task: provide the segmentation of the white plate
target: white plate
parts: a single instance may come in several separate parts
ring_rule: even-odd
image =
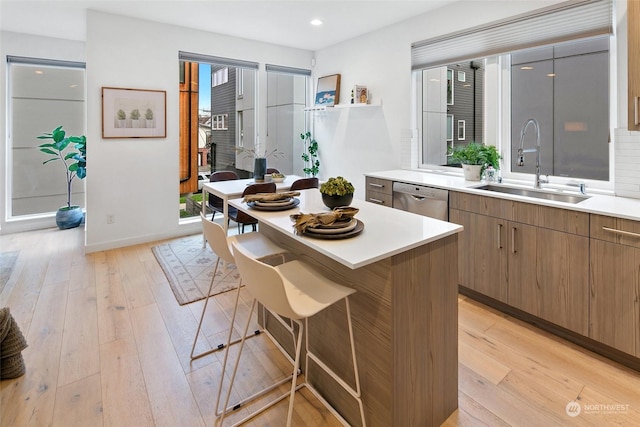
[[[305,230],[305,232],[320,234],[337,234],[346,233],[351,231],[355,228],[358,223],[357,219],[353,218],[343,227],[336,227],[336,223],[328,226],[320,226],[314,228],[310,227]]]

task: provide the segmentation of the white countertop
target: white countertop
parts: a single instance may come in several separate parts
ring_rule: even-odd
[[[389,170],[385,171],[366,173],[365,175],[371,177],[422,185],[462,192],[526,202],[535,204],[562,208],[584,212],[611,216],[634,220],[640,220],[640,199],[635,199],[608,195],[590,194],[587,187],[588,199],[579,203],[569,203],[481,190],[476,188],[488,184],[483,181],[467,181],[460,175],[445,173],[409,170]],[[504,184],[492,183],[490,184],[532,189],[534,184],[530,183],[525,185],[506,182]],[[545,189],[543,184],[543,191],[558,192],[569,194],[580,194],[578,192],[549,188]]]
[[[358,235],[350,238],[338,240],[324,240],[295,234],[293,223],[289,216],[296,213],[317,213],[330,211],[322,202],[319,189],[301,190],[300,203],[297,208],[283,211],[261,211],[249,208],[241,199],[231,199],[229,204],[257,218],[260,222],[288,235],[309,247],[350,268],[356,269],[375,262],[462,231],[462,226],[378,205],[361,200],[354,199],[351,205],[360,209],[355,217],[364,223],[364,230]]]

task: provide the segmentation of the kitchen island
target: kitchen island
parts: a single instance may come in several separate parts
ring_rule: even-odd
[[[368,426],[436,426],[444,422],[457,407],[458,382],[457,377],[457,309],[458,233],[462,231],[462,226],[376,205],[360,200],[354,200],[352,206],[361,209],[355,217],[364,223],[363,232],[351,238],[339,240],[324,240],[295,234],[289,215],[300,212],[316,213],[329,211],[322,203],[319,190],[301,190],[299,207],[284,211],[259,211],[249,207],[239,199],[230,200],[229,204],[250,214],[259,220],[260,231],[290,251],[293,256],[312,265],[329,278],[357,290],[351,299],[351,305],[365,414]],[[349,358],[348,336],[344,326],[345,307],[339,303],[313,317],[309,322],[310,346],[347,382],[353,384],[353,372]],[[302,367],[313,371],[313,384],[350,424],[359,425],[357,403],[318,368]],[[277,330],[275,322],[268,322],[268,327],[285,348],[291,351],[291,336]]]

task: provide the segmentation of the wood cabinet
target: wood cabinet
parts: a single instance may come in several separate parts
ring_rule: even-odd
[[[366,200],[370,202],[385,206],[392,207],[393,201],[392,195],[393,187],[393,181],[370,177],[366,177]]]
[[[459,239],[459,284],[531,314],[583,335],[588,335],[589,245],[589,214],[490,197],[454,192],[450,194],[450,221],[463,225],[465,229]]]
[[[591,214],[590,264],[591,272],[591,283],[590,302],[591,306],[590,323],[590,338],[640,358],[640,222]]]
[[[628,38],[627,42],[628,50],[628,130],[640,130],[640,0],[627,0],[627,18]]]

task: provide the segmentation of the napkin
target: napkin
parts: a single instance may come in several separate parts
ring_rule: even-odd
[[[290,215],[290,219],[295,222],[294,226],[297,234],[301,234],[308,228],[314,228],[318,226],[326,226],[334,224],[337,220],[352,218],[358,213],[359,209],[351,207],[339,207],[330,212],[314,213],[305,214],[305,213],[294,214]]]
[[[286,191],[288,192],[270,193],[260,193],[252,194],[244,196],[243,202],[245,203],[259,201],[263,202],[268,201],[274,201],[285,200],[301,194],[297,191]]]

